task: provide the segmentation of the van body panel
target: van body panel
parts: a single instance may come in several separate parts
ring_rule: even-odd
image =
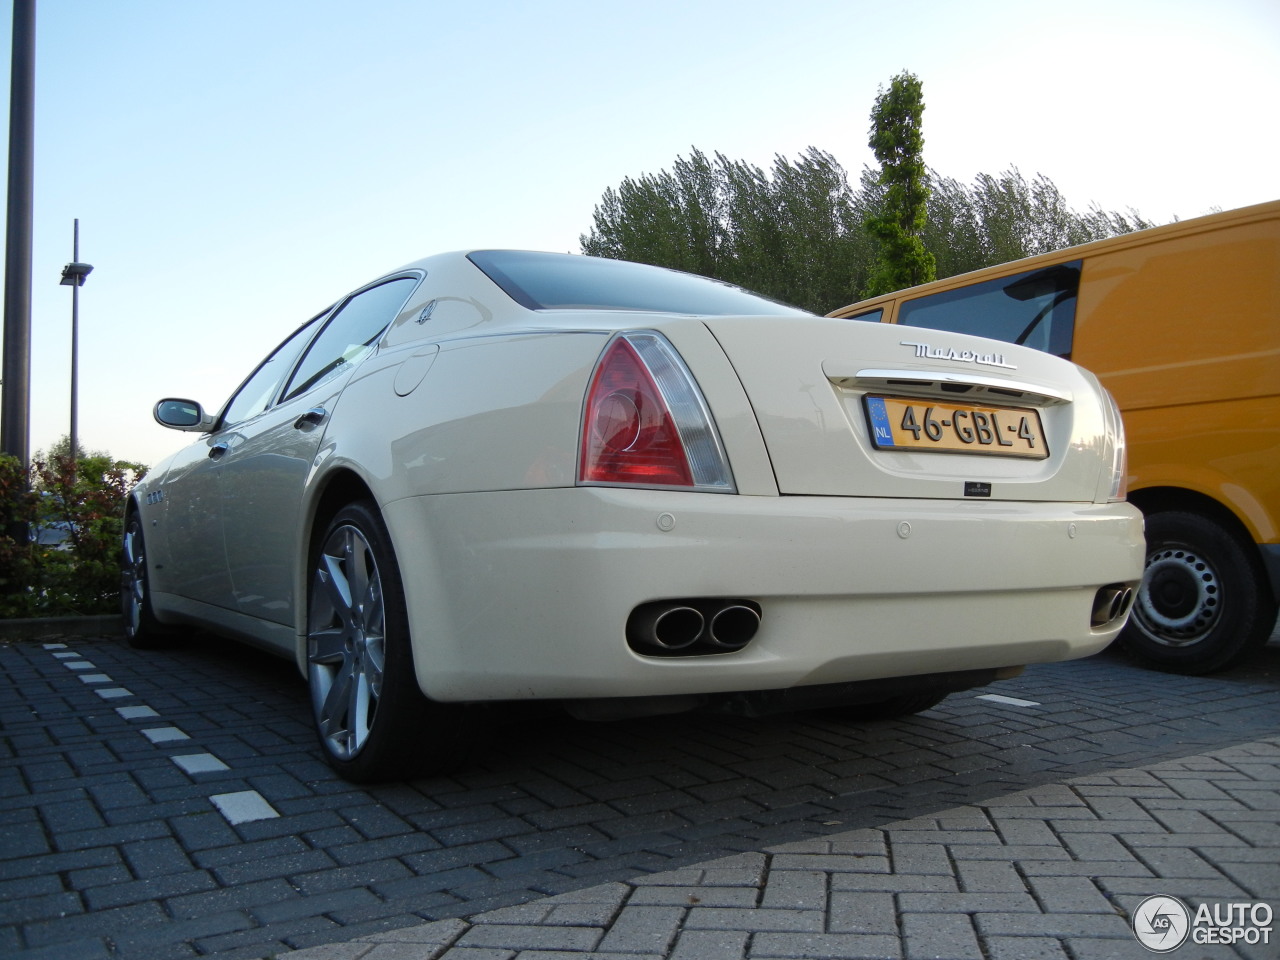
[[[1179,672],[1207,672],[1237,660],[1243,649],[1211,656],[1201,651],[1217,633],[1249,634],[1248,642],[1216,638],[1245,646],[1264,643],[1274,627],[1280,588],[1280,287],[1280,200],[1113,237],[949,278],[861,302],[833,311],[829,316],[916,327],[925,339],[925,327],[994,337],[1056,353],[1095,373],[1117,402],[1126,423],[1129,496],[1148,513],[1148,577],[1133,616],[1152,635],[1144,656]],[[1182,603],[1199,604],[1200,621],[1180,608]],[[1061,296],[1050,296],[1053,282],[1062,285]]]

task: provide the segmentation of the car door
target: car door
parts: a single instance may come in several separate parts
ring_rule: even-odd
[[[246,379],[225,404],[215,430],[178,453],[171,463],[163,484],[165,509],[163,526],[155,532],[160,537],[165,569],[157,571],[157,578],[165,590],[196,601],[230,609],[236,608],[228,571],[221,513],[224,499],[221,487],[222,465],[228,451],[239,442],[239,429],[269,407],[302,351],[320,327],[329,310],[304,325],[271,353]]]
[[[221,518],[231,587],[239,612],[264,620],[292,626],[295,603],[295,567],[302,551],[301,513],[305,485],[330,418],[349,375],[374,346],[420,279],[415,275],[385,280],[350,295],[332,312],[279,391],[276,402],[251,419],[239,423],[228,435],[228,446],[220,462]]]

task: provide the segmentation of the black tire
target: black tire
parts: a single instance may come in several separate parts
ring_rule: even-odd
[[[361,783],[406,779],[445,771],[460,762],[464,754],[460,728],[452,709],[428,700],[417,685],[401,577],[384,523],[371,502],[359,501],[338,510],[314,546],[307,618],[307,670],[315,729],[328,763],[346,780]]]
[[[139,514],[134,509],[127,517],[122,539],[121,556],[121,611],[126,642],[135,649],[152,649],[166,645],[172,638],[168,630],[155,618],[151,603],[143,525]]]
[[[1150,513],[1146,518],[1147,559],[1144,576],[1130,619],[1118,639],[1122,648],[1140,660],[1165,671],[1199,676],[1230,667],[1265,644],[1276,622],[1277,606],[1253,546],[1203,515],[1179,510]]]
[[[901,695],[873,703],[854,704],[824,711],[828,716],[851,722],[886,720],[916,714],[932,708],[943,701],[950,692],[925,691]]]

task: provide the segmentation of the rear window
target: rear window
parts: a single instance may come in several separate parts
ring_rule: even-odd
[[[1001,278],[902,302],[897,319],[900,324],[981,336],[1027,346],[1060,356],[1069,358],[1072,348],[1074,318],[1082,261],[1078,260]]]
[[[476,251],[468,258],[517,303],[532,310],[593,309],[719,316],[748,315],[810,315],[805,311],[730,284],[674,270],[631,262],[583,256],[519,251]]]

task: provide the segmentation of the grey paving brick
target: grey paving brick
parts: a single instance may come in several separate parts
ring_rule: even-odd
[[[555,950],[582,951],[594,950],[602,938],[602,931],[594,928],[502,925],[472,927],[456,942],[458,947],[496,947],[528,951],[532,950],[541,951]]]
[[[775,909],[742,909],[698,906],[691,908],[685,922],[685,929],[705,929],[786,932],[820,932],[824,929],[825,921],[824,911],[819,909],[809,910]]]
[[[82,913],[84,909],[80,895],[73,891],[61,891],[61,883],[57,883],[58,889],[0,901],[0,923],[11,924],[28,923]]]
[[[669,886],[639,886],[628,900],[633,905],[701,906],[715,907],[752,907],[758,904],[758,890],[754,887]]]
[[[113,882],[83,890],[83,896],[88,908],[95,911],[125,905],[146,903],[217,888],[217,883],[206,871],[190,871],[175,873],[124,882]]]
[[[1186,849],[1148,847],[1140,851],[1140,859],[1160,878],[1173,878],[1218,879],[1222,874],[1194,851]]]
[[[922,874],[910,875],[889,873],[881,874],[869,874],[834,874],[831,879],[831,887],[833,891],[870,891],[893,892],[911,891],[924,892],[958,892],[957,879],[951,874]]]
[[[955,866],[961,889],[967,892],[1025,892],[1028,887],[1012,863],[996,860],[962,860],[957,858]]]
[[[73,851],[98,847],[119,845],[137,841],[150,840],[170,836],[169,826],[163,821],[142,821],[137,823],[114,826],[106,826],[94,829],[84,829],[56,834],[56,848],[62,851]]]
[[[221,885],[232,886],[277,877],[291,877],[295,874],[308,873],[336,866],[335,862],[324,850],[308,850],[299,853],[227,864],[211,868],[212,873]]]
[[[685,909],[680,907],[628,905],[620,912],[595,949],[599,951],[621,953],[648,953],[664,956],[673,944],[685,915]]]
[[[984,936],[982,942],[987,960],[1071,960],[1061,941],[1038,937]]]
[[[1028,877],[1026,882],[1044,912],[1091,913],[1105,913],[1116,909],[1114,901],[1104,893],[1090,877],[1073,876],[1069,877]]]
[[[29,947],[51,947],[69,940],[91,939],[114,933],[162,924],[168,919],[160,905],[154,902],[148,902],[87,913],[77,911],[53,918],[46,916],[24,923],[23,932]]]
[[[826,906],[828,873],[817,870],[782,870],[778,865],[780,857],[774,856],[773,868],[770,872],[760,900],[760,906],[767,908],[782,908],[806,910],[822,909]]]
[[[979,931],[985,935],[1000,936],[1037,936],[1064,939],[1074,937],[1110,938],[1127,941],[1133,938],[1127,919],[1113,911],[1076,914],[1054,910],[1045,914],[984,912],[975,917]]]
[[[911,844],[893,845],[890,861],[893,873],[903,875],[919,874],[952,875],[953,869],[949,852],[944,845]]]
[[[893,893],[875,892],[849,892],[837,891],[831,893],[827,911],[827,930],[833,933],[888,935],[896,936],[898,932],[897,912]]]
[[[195,948],[189,943],[211,936],[252,929],[258,925],[244,913],[234,911],[186,920],[169,920],[162,924],[118,931],[112,933],[111,940],[117,955],[147,957],[170,956],[187,956],[176,951],[181,948],[190,949],[192,957],[196,955]]]
[[[163,837],[158,839],[138,841],[121,845],[121,851],[126,861],[136,876],[143,879],[175,873],[193,869],[192,862],[181,845],[171,837]]]
[[[963,914],[926,915],[906,912],[902,915],[903,955],[908,958],[948,958],[952,960],[983,960],[983,953],[970,917]]]
[[[680,933],[674,948],[669,956],[669,960],[742,960],[746,955],[749,934],[744,931],[712,931],[686,930]]]
[[[829,958],[833,960],[852,958],[859,960],[882,960],[899,956],[898,937],[832,933],[818,934],[782,934],[765,932],[758,934],[753,938],[749,954],[750,958]]]
[[[382,903],[380,899],[371,892],[361,889],[347,889],[318,895],[277,901],[247,908],[249,912],[264,924],[272,924],[304,917],[315,917],[341,910],[348,910]]]
[[[181,919],[191,919],[202,915],[261,906],[299,897],[297,893],[286,881],[279,879],[272,879],[243,885],[233,888],[223,888],[171,898],[167,903],[168,910],[175,917]]]

